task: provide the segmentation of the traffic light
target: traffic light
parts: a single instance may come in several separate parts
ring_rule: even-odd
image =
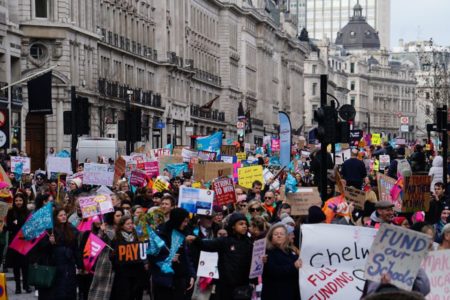
[[[314,113],[314,120],[318,123],[317,134],[318,139],[322,143],[328,144],[335,143],[337,136],[337,119],[338,121],[337,111],[334,107],[330,106],[324,106],[317,109]]]

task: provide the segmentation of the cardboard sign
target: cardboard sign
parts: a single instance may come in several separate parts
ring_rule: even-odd
[[[228,204],[235,203],[236,201],[236,196],[233,181],[231,178],[226,177],[222,177],[215,180],[212,184],[213,189],[215,193],[218,204],[223,206]]]
[[[114,183],[116,182],[125,174],[126,170],[126,160],[121,156],[115,161],[114,170]]]
[[[391,189],[393,188],[396,182],[396,180],[395,179],[380,173],[377,173],[378,196],[379,201],[383,201],[384,200],[389,201],[394,204],[394,210],[400,213],[402,205],[402,200],[400,195],[397,200],[393,200],[390,194]]]
[[[30,168],[31,160],[29,157],[14,156],[11,156],[11,172],[13,173],[17,173],[18,170],[15,168],[21,164],[22,168],[21,174],[30,174],[31,170],[30,172],[31,166]]]
[[[70,175],[72,174],[72,169],[71,162],[70,158],[62,157],[47,157],[47,171],[49,174],[52,173],[64,173]]]
[[[114,178],[115,171],[115,167],[111,165],[105,164],[89,163],[85,163],[84,166],[83,184],[90,185],[99,185],[112,186]]]
[[[366,196],[366,193],[353,187],[349,186],[345,186],[345,198],[350,201],[354,203],[355,208],[363,210]]]
[[[253,245],[253,249],[251,265],[249,277],[250,279],[255,278],[256,278],[262,275],[263,271],[264,264],[261,258],[265,255],[266,251],[266,239],[264,238],[262,239],[256,240]]]
[[[402,289],[410,291],[417,275],[421,263],[427,254],[431,239],[428,235],[398,226],[390,225],[383,223],[377,233],[371,248],[369,256],[367,260],[365,271],[365,278],[377,282],[381,281],[382,274],[387,273],[390,275],[392,284]]]
[[[135,170],[131,172],[130,183],[132,186],[139,187],[143,187],[146,183],[146,175],[143,171],[137,170]]]
[[[241,161],[246,160],[247,156],[247,153],[245,152],[238,152],[240,153],[236,153],[237,159],[239,161]]]
[[[239,185],[240,185],[247,188],[252,188],[252,186],[253,182],[257,180],[261,182],[261,184],[264,180],[263,175],[263,169],[261,165],[255,165],[257,166],[253,166],[241,168],[238,169],[238,179]]]
[[[181,186],[179,190],[179,204],[178,202],[179,207],[186,209],[188,212],[197,214],[202,215],[211,215],[212,211],[212,207],[214,198],[214,191],[202,189],[193,188]]]
[[[137,163],[137,168],[144,171],[145,174],[151,178],[153,178],[159,176],[159,165],[158,161],[147,161],[149,162],[145,162],[138,164]]]
[[[379,158],[379,168],[380,170],[384,170],[385,168],[389,167],[390,163],[390,156],[388,155],[380,155]]]
[[[431,182],[431,177],[427,175],[412,175],[404,179],[404,189],[402,205],[402,212],[428,211],[431,198],[430,188]]]
[[[166,156],[170,156],[171,154],[171,150],[167,148],[161,148],[159,149],[152,149],[149,151],[149,155],[154,158],[160,158]]]
[[[114,211],[114,206],[113,208],[111,197],[108,195],[95,195],[97,196],[81,197],[79,199],[79,203],[83,218],[87,218],[92,217],[97,215],[109,213]]]
[[[430,300],[437,299],[448,299],[450,292],[449,278],[450,270],[450,250],[441,250],[437,251],[431,251],[422,263],[422,267],[425,271],[429,279],[431,286],[431,290],[426,299]]]
[[[236,146],[234,145],[222,145],[221,148],[221,156],[235,156],[236,154]]]
[[[219,279],[218,266],[218,253],[216,252],[209,252],[201,251],[200,254],[199,262],[197,272],[197,277],[203,277],[208,278]]]
[[[170,164],[174,164],[183,163],[183,157],[181,156],[175,156],[171,155],[173,156],[166,156],[158,157],[159,167],[159,173],[162,174],[164,169]]]
[[[306,188],[298,188],[296,193],[286,193],[286,202],[291,205],[291,215],[296,216],[308,215],[308,209],[312,206],[316,206],[321,207],[322,203],[318,189],[314,187]]]
[[[146,242],[137,242],[118,244],[115,250],[117,262],[120,264],[131,264],[143,262],[147,259],[147,253],[148,241]]]
[[[376,233],[376,229],[371,228],[342,225],[322,224],[304,224],[301,226],[302,236],[302,241],[300,255],[304,265],[300,269],[300,285],[301,299],[326,299],[341,300],[360,299],[365,282],[364,275],[364,268],[373,239]],[[326,296],[322,295],[325,291],[329,291]]]
[[[215,161],[216,159],[217,154],[216,152],[202,151],[198,151],[198,158],[203,161]]]
[[[371,140],[371,144],[377,146],[377,145],[381,145],[382,140],[381,138],[381,134],[375,134],[377,133],[373,134],[372,133]]]
[[[216,178],[222,176],[231,176],[233,173],[233,164],[221,162],[204,162],[198,163],[193,164],[193,175],[196,180],[203,180],[206,182],[211,181]]]

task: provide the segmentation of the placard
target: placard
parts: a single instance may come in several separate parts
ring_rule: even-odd
[[[22,174],[30,174],[31,170],[30,163],[31,163],[31,159],[28,157],[15,156],[11,156],[11,172],[13,173],[17,173],[16,166],[17,168],[18,164],[22,164]]]
[[[212,207],[214,198],[214,192],[210,190],[200,189],[181,186],[179,190],[179,204],[178,202],[179,207],[186,209],[188,212],[197,214],[202,215],[211,215],[212,211]]]
[[[203,161],[215,161],[216,159],[217,154],[216,152],[202,151],[198,151],[198,158]]]
[[[388,155],[380,155],[379,158],[379,168],[380,170],[384,170],[384,169],[389,167],[390,163],[390,156]]]
[[[158,179],[154,181],[153,185],[153,189],[157,191],[158,192],[163,192],[164,190],[168,190],[170,184],[160,179]]]
[[[159,165],[158,161],[149,161],[138,164],[137,163],[137,168],[144,171],[145,174],[151,178],[153,178],[159,176]]]
[[[286,193],[286,201],[291,207],[291,215],[296,216],[308,215],[308,209],[312,206],[316,206],[321,207],[322,203],[317,187],[313,187],[303,188],[298,188],[296,193]]]
[[[238,169],[238,179],[239,185],[240,185],[247,188],[252,188],[252,186],[253,182],[257,180],[261,182],[261,184],[264,180],[263,175],[263,169],[261,165],[255,165],[257,166],[253,166],[241,168]]]
[[[213,180],[218,177],[223,176],[229,176],[233,174],[233,164],[221,162],[204,162],[198,163],[193,164],[193,175],[196,180],[202,180],[206,182]]]
[[[264,169],[263,172],[264,184],[266,184],[270,179],[274,178],[275,175],[267,169]],[[280,183],[278,179],[275,179],[271,185],[270,184],[270,189],[273,190],[278,190]]]
[[[115,251],[116,255],[116,259],[118,264],[131,264],[143,262],[147,259],[147,253],[148,241],[144,242],[119,243],[116,247]]]
[[[272,151],[275,152],[279,152],[280,150],[280,139],[272,139],[271,148]]]
[[[364,208],[364,204],[366,200],[366,193],[363,191],[350,186],[346,186],[344,187],[345,193],[345,198],[349,201],[353,202],[355,208],[363,210]]]
[[[263,271],[264,264],[262,260],[263,256],[265,256],[266,250],[266,240],[267,239],[264,238],[257,240],[253,243],[253,248],[251,265],[249,277],[250,279],[255,278],[256,278],[262,275]]]
[[[404,189],[402,205],[402,212],[429,211],[429,206],[431,198],[430,188],[431,182],[431,177],[427,175],[414,175],[404,178]]]
[[[365,282],[364,275],[364,269],[365,265],[373,239],[377,232],[374,228],[329,224],[302,224],[301,228],[302,236],[302,240],[300,256],[304,265],[300,269],[300,285],[301,299],[323,299],[324,290],[328,291],[326,299],[341,300],[360,299]]]
[[[87,218],[102,214],[103,215],[114,211],[114,209],[110,195],[99,194],[94,196],[82,197],[79,198],[79,203],[83,218]]]
[[[173,156],[161,156],[158,158],[159,166],[159,170],[160,174],[162,174],[164,169],[166,168],[168,164],[172,164],[183,163],[183,157],[181,156],[175,156],[171,155]]]
[[[219,279],[218,266],[218,253],[216,252],[211,252],[201,251],[200,254],[198,267],[197,272],[197,277],[203,277],[208,278]]]
[[[167,148],[160,148],[158,149],[151,149],[148,154],[152,157],[155,158],[160,158],[164,156],[170,156],[171,154],[171,150]]]
[[[422,263],[422,267],[425,271],[429,279],[431,285],[431,289],[430,293],[426,297],[427,300],[441,300],[448,299],[450,292],[449,276],[450,272],[450,250],[440,250],[436,251],[430,251],[425,259]]]
[[[182,159],[183,157],[183,162],[190,162],[192,157],[198,157],[198,151],[194,151],[184,148],[183,148],[181,153]]]
[[[245,152],[238,152],[237,154],[236,152],[237,160],[239,161],[246,160],[247,156],[247,153]]]
[[[139,170],[135,170],[131,172],[130,183],[132,186],[139,187],[143,187],[146,183],[146,175],[143,171]]]
[[[226,156],[235,156],[236,154],[236,146],[234,145],[222,145],[221,148],[221,156],[225,155]]]
[[[115,167],[111,165],[105,164],[89,163],[85,163],[84,166],[83,184],[90,185],[99,185],[112,186],[113,184]]]
[[[391,278],[391,283],[401,289],[411,291],[422,261],[425,257],[429,248],[431,238],[426,234],[401,227],[382,223],[373,243],[366,263],[365,274],[365,278],[379,283],[383,274],[388,273]]]
[[[121,156],[115,161],[114,168],[114,183],[118,181],[126,172],[126,160]]]
[[[62,173],[70,175],[72,174],[72,170],[71,159],[66,157],[47,157],[47,172],[48,174],[53,173]]]
[[[402,200],[401,195],[395,200],[392,199],[390,192],[391,190],[394,186],[397,180],[386,175],[379,173],[377,173],[377,175],[378,197],[379,201],[389,201],[394,204],[394,210],[400,213],[402,205]]]
[[[377,145],[381,145],[381,140],[382,142],[381,135],[381,134],[374,133],[373,135],[372,133],[371,140],[371,144],[377,146]]]
[[[226,177],[222,177],[215,180],[212,184],[213,189],[215,193],[217,203],[222,206],[224,205],[231,204],[236,202],[236,196],[233,181],[231,178]]]

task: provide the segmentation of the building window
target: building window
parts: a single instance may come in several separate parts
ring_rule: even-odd
[[[48,50],[46,46],[42,44],[38,43],[35,43],[30,46],[30,56],[35,59],[40,61],[45,60],[48,54]]]
[[[351,96],[351,98],[350,102],[351,106],[353,106],[354,108],[355,104],[355,96]]]
[[[35,17],[38,18],[48,18],[48,5],[47,0],[35,0]]]
[[[317,65],[312,65],[312,74],[316,74],[317,70]]]
[[[352,62],[350,65],[350,73],[354,73],[355,71],[355,64]]]
[[[317,83],[313,83],[312,86],[312,95],[316,95],[317,91]]]
[[[430,93],[428,92],[425,93],[425,97],[428,101],[430,98]]]
[[[350,90],[354,91],[355,89],[355,83],[353,80],[350,85]]]

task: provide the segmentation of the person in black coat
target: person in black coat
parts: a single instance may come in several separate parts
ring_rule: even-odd
[[[24,224],[28,217],[30,212],[27,208],[27,198],[25,193],[17,192],[14,197],[12,208],[8,211],[6,219],[6,229],[9,233],[9,245],[11,243]],[[30,293],[32,291],[28,284],[28,258],[24,256],[12,249],[8,248],[7,257],[7,264],[13,268],[14,278],[16,285],[15,293],[18,294],[22,293],[21,286],[21,275],[22,273],[23,289],[26,293]]]
[[[297,254],[294,253],[289,247],[289,241],[287,229],[284,224],[278,223],[272,226],[267,235],[267,249],[264,268],[262,278],[263,287],[262,288],[261,300],[300,300],[299,281],[299,276],[298,271],[302,264]]]
[[[214,252],[218,252],[218,266],[219,278],[216,291],[216,299],[223,300],[230,300],[237,299],[233,296],[239,292],[250,288],[250,281],[249,277],[253,248],[253,244],[248,235],[249,224],[245,215],[238,213],[233,213],[229,219],[227,229],[228,233],[228,237],[224,237],[213,239],[199,239],[194,236],[188,236],[187,240],[191,242],[193,241],[195,246],[199,247],[201,251]]]
[[[351,158],[345,161],[342,166],[341,172],[342,176],[346,181],[347,186],[351,186],[361,191],[364,179],[367,175],[367,171],[364,162],[363,162],[357,158],[358,152],[355,148],[351,152]]]
[[[81,253],[78,248],[77,238],[79,233],[77,229],[67,221],[67,214],[63,208],[58,208],[53,211],[54,226],[32,251],[38,255],[37,262],[39,265],[56,266],[56,272],[54,281],[52,287],[48,288],[38,288],[39,295],[39,299],[46,300],[77,300],[77,285],[76,270],[82,270],[82,258]]]
[[[184,238],[182,243],[177,250],[175,255],[172,260],[171,267],[174,273],[165,273],[158,264],[162,262],[169,256],[169,252],[172,247],[172,232],[177,231],[182,234],[185,230],[189,222],[189,214],[184,208],[175,208],[170,211],[170,217],[168,221],[157,228],[157,234],[165,243],[166,247],[163,247],[156,256],[149,256],[150,263],[151,267],[152,281],[154,299],[161,299],[184,300],[191,289],[193,288],[195,280],[195,271]]]

